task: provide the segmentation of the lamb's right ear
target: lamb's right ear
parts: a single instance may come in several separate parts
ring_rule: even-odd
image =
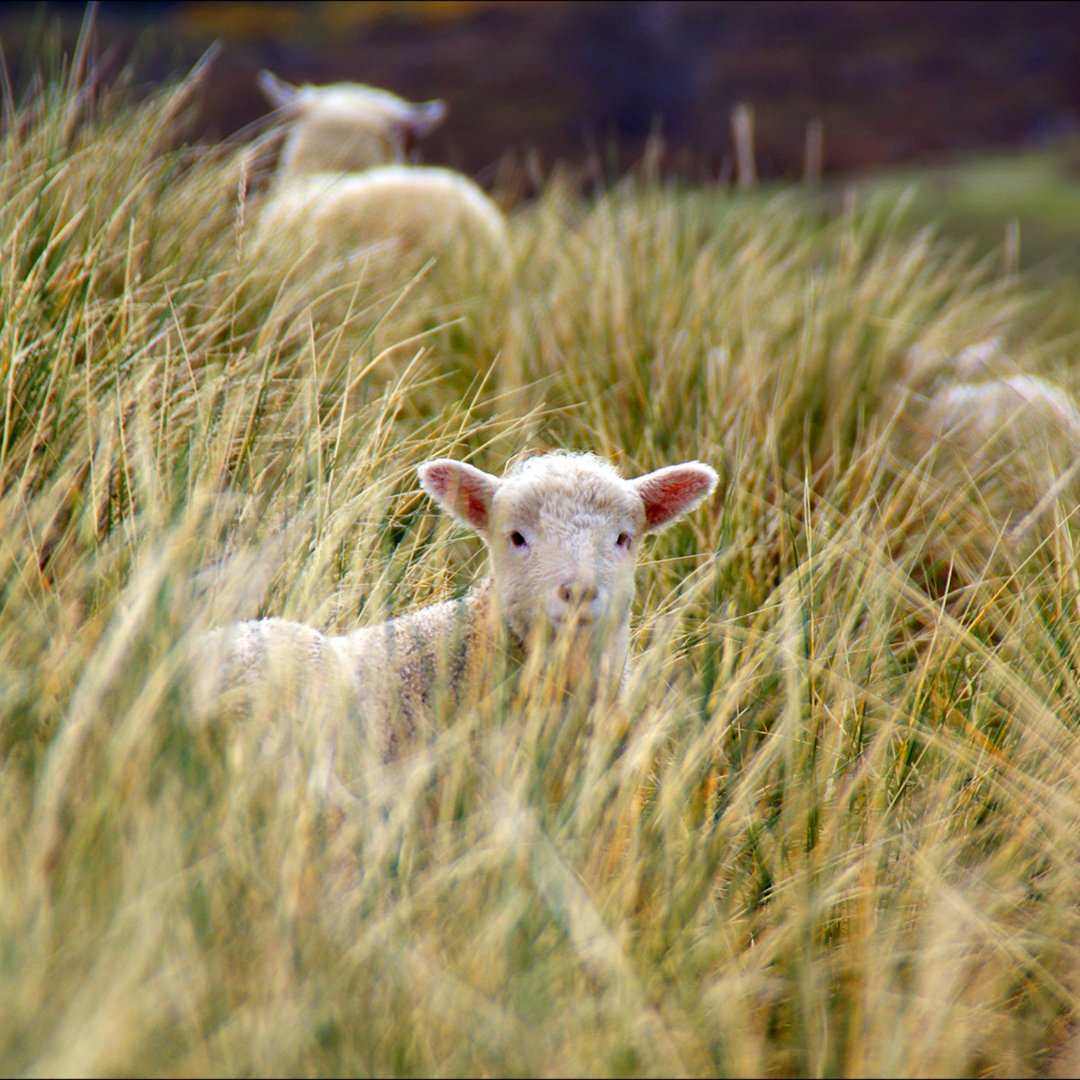
[[[488,533],[492,501],[499,483],[497,478],[467,464],[450,459],[437,459],[420,465],[418,472],[421,485],[430,497],[459,521],[486,537]]]
[[[260,88],[269,102],[274,108],[289,112],[299,107],[300,89],[277,76],[268,70],[264,68],[259,74],[257,80]]]
[[[690,462],[683,464],[665,467],[630,481],[644,503],[646,532],[652,532],[662,528],[700,503],[714,488],[718,480],[717,472],[709,466],[699,462]]]

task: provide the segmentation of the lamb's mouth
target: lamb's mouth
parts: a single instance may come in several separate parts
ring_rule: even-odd
[[[595,616],[591,613],[584,611],[570,615],[557,617],[552,619],[553,624],[558,627],[585,625],[591,625],[597,621]]]
[[[550,619],[548,623],[549,634],[551,641],[581,638],[594,638],[598,632],[600,622],[594,615],[582,612]]]

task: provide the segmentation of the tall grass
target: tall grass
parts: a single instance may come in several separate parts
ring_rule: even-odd
[[[336,283],[350,301],[331,318],[317,287],[245,255],[259,196],[234,147],[186,148],[176,134],[188,85],[140,99],[55,83],[7,119],[0,156],[0,806],[0,1061],[6,1074],[1043,1074],[1076,1062],[1080,805],[1076,532],[1063,520],[1038,561],[990,569],[964,601],[934,590],[925,557],[949,522],[926,512],[924,477],[889,455],[889,385],[910,346],[955,350],[1010,327],[1030,302],[1023,289],[926,232],[910,235],[887,203],[824,212],[798,199],[679,189],[641,171],[598,198],[583,199],[558,180],[514,217],[517,288],[491,297],[365,273]],[[633,677],[622,708],[576,720],[522,695],[446,716],[431,742],[389,764],[363,759],[335,719],[278,709],[214,726],[194,721],[185,656],[206,626],[272,613],[337,631],[464,590],[480,571],[480,552],[420,500],[414,466],[437,453],[467,456],[494,472],[519,453],[556,446],[600,450],[634,473],[692,457],[713,462],[725,477],[715,501],[654,541],[640,576]],[[1051,340],[1015,341],[1018,362],[1034,371],[1060,361]]]

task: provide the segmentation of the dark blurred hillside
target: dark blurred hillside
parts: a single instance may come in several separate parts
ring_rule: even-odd
[[[545,166],[617,147],[617,166],[635,161],[654,122],[665,131],[669,168],[716,174],[731,168],[731,107],[742,100],[754,106],[759,174],[767,177],[800,175],[808,123],[823,122],[826,172],[847,173],[903,161],[940,159],[979,150],[1034,145],[1074,130],[1080,122],[1080,4],[1051,0],[939,3],[776,0],[762,3],[424,2],[409,3],[101,3],[98,7],[94,52],[116,67],[135,51],[139,77],[152,81],[186,69],[213,40],[223,47],[207,78],[198,135],[213,139],[238,130],[267,112],[254,81],[263,66],[293,81],[359,80],[419,99],[443,96],[451,106],[450,121],[427,146],[424,155],[483,175],[508,151],[535,151]],[[0,40],[15,85],[24,85],[41,61],[44,24],[59,19],[68,44],[77,36],[84,4],[6,4],[0,6]]]

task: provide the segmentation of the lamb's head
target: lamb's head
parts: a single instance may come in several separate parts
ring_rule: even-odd
[[[282,156],[281,173],[299,174],[354,171],[385,163],[404,161],[417,140],[438,126],[446,115],[446,105],[440,100],[414,104],[390,92],[358,83],[341,83],[318,86],[308,84],[296,87],[265,70],[259,74],[259,85],[272,105],[292,122]]]
[[[500,479],[461,462],[441,458],[420,466],[420,480],[426,492],[455,518],[478,532],[489,548],[497,611],[518,642],[528,642],[536,633],[597,635],[625,650],[634,585],[634,570],[642,536],[661,528],[699,503],[714,487],[718,476],[711,467],[695,462],[667,467],[631,480],[624,479],[612,465],[593,455],[557,452],[524,460]]]

